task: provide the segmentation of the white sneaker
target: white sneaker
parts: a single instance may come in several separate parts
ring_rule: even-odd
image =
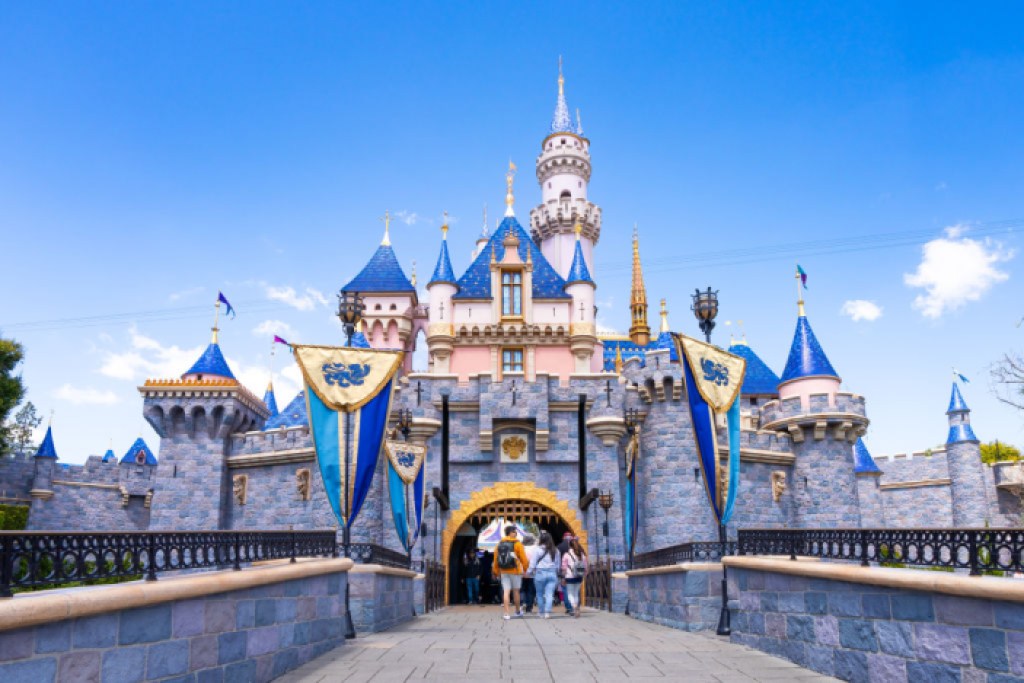
[[[545,619],[546,620],[550,618],[550,614],[547,614],[547,613],[543,615],[543,619]]]
[[[516,618],[524,618],[524,614],[522,610],[520,610],[515,614]]]
[[[503,616],[503,620],[510,620],[510,616],[508,614],[504,614]]]

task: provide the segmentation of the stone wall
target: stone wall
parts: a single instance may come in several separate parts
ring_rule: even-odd
[[[32,530],[66,530],[73,526],[74,530],[144,530],[149,527],[150,517],[149,494],[154,485],[154,466],[131,463],[103,463],[100,457],[91,455],[83,465],[73,465],[41,459],[37,462],[37,470],[48,469],[47,477],[36,477],[37,485],[44,485],[53,495],[48,498],[33,498],[27,529]]]
[[[415,572],[372,565],[359,565],[350,572],[350,605],[356,632],[362,634],[383,631],[413,618],[416,610],[415,597],[417,580]],[[422,612],[422,588],[420,608]]]
[[[937,528],[953,526],[951,494],[949,485],[900,488],[885,488],[881,490],[885,517],[885,525],[897,528]]]
[[[732,621],[732,641],[779,656],[816,671],[848,681],[1013,681],[1024,675],[1024,603],[965,597],[939,592],[840,580],[818,576],[799,576],[732,565],[730,575],[735,574],[739,590],[739,609]],[[849,574],[876,572],[876,576],[913,577],[916,572],[922,587],[936,575],[924,570],[859,568]],[[1012,584],[1012,580],[938,575],[948,581],[1001,582]]]
[[[17,456],[9,457],[0,457],[0,501],[9,501],[15,499],[24,502],[28,502],[35,470],[34,458]]]
[[[721,610],[721,565],[716,563],[690,564],[627,572],[630,617],[688,631],[715,629],[719,621]],[[730,575],[730,593],[735,595],[736,585]]]
[[[6,683],[45,683],[53,681],[97,681],[119,683],[142,681],[269,681],[343,643],[344,571],[301,578],[128,609],[117,609],[118,599],[111,600],[112,611],[0,632],[0,679]],[[129,584],[90,589],[90,599],[103,601],[104,592],[135,590],[136,586]],[[0,602],[0,621],[8,604],[49,601],[43,593]],[[211,580],[209,575],[168,580],[165,585]]]

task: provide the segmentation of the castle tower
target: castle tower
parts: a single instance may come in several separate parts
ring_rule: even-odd
[[[854,457],[854,470],[857,480],[858,495],[860,503],[861,526],[867,528],[878,528],[884,526],[885,522],[880,489],[880,481],[882,472],[874,461],[862,439],[858,438],[853,447]]]
[[[634,343],[642,347],[649,343],[651,335],[647,317],[647,305],[646,292],[639,253],[639,245],[638,232],[634,226],[633,243],[632,283],[630,307],[631,313],[631,325],[629,331],[629,336]]]
[[[574,126],[566,100],[560,59],[559,63],[558,96],[549,134],[542,142],[542,150],[536,161],[536,176],[542,192],[542,203],[532,210],[530,216],[531,236],[538,242],[545,257],[563,278],[567,277],[574,257],[575,248],[573,232],[577,222],[582,225],[581,248],[588,266],[593,273],[593,248],[599,240],[601,223],[601,212],[599,207],[588,200],[587,193],[591,172],[589,141],[583,134],[578,119]]]
[[[30,495],[33,499],[32,507],[36,517],[39,517],[39,507],[52,498],[53,494],[52,479],[58,457],[55,447],[52,432],[52,422],[48,427],[43,440],[34,457],[34,466],[35,470]]]
[[[279,414],[276,397],[271,379],[268,385],[263,398],[263,401],[269,412],[268,419],[275,417]]]
[[[983,466],[980,455],[980,442],[974,433],[970,423],[970,411],[962,396],[957,383],[953,382],[951,396],[947,412],[949,427],[946,444],[948,469],[951,482],[953,527],[979,527],[985,525],[987,509],[986,490]]]
[[[445,223],[442,227],[442,245],[436,266],[427,287],[429,295],[429,322],[427,330],[427,341],[433,373],[448,374],[450,370],[449,364],[454,344],[453,316],[452,297],[459,291],[451,263],[447,242],[447,213]]]
[[[576,243],[573,260],[566,281],[565,291],[572,297],[570,332],[570,348],[575,360],[575,373],[590,373],[597,342],[594,315],[594,305],[596,285],[591,278],[581,246],[582,224],[575,225]]]

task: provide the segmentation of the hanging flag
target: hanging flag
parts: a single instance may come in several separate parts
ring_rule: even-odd
[[[233,319],[235,316],[235,312],[233,308],[227,299],[222,292],[218,292],[218,297],[217,301],[224,304],[226,308],[226,314],[230,315]]]
[[[287,341],[278,335],[274,335],[273,343],[286,345],[287,347],[291,348],[291,344]]]
[[[739,479],[740,413],[738,400],[746,369],[746,361],[715,346],[679,334],[673,333],[684,374],[689,407],[694,430],[698,456],[704,476],[705,488],[713,512],[721,524],[727,524],[733,512]],[[727,468],[722,468],[718,459],[715,413],[724,413],[727,417],[729,452]]]
[[[292,349],[303,377],[307,408],[316,456],[328,500],[340,524],[351,528],[369,491],[380,455],[389,416],[394,378],[402,362],[403,352],[325,346],[293,345]]]
[[[807,274],[798,263],[797,265],[797,273],[800,278],[803,288],[807,290]]]
[[[962,382],[966,383],[970,383],[970,380],[965,376],[961,374],[955,369],[953,370],[954,378],[959,378]]]
[[[405,442],[385,441],[384,449],[388,460],[388,487],[393,519],[398,536],[406,551],[410,551],[417,541],[421,525],[425,484],[424,482],[426,447]],[[413,516],[409,517],[409,484],[413,484]]]

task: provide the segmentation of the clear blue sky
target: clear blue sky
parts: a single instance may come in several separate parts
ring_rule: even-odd
[[[5,253],[0,331],[25,343],[28,396],[45,414],[54,409],[56,444],[64,462],[78,462],[112,444],[120,455],[140,432],[153,444],[135,387],[147,376],[181,374],[208,341],[213,299],[223,289],[239,313],[222,327],[221,344],[237,373],[260,395],[266,382],[271,328],[304,342],[337,343],[341,333],[331,314],[335,293],[362,265],[378,244],[386,207],[407,217],[393,224],[393,243],[406,269],[415,258],[423,284],[436,259],[441,211],[456,217],[450,237],[455,270],[465,269],[485,201],[495,217],[502,205],[506,161],[518,162],[517,207],[521,222],[540,197],[531,172],[555,104],[557,55],[564,55],[569,105],[581,109],[595,164],[590,197],[603,207],[603,233],[595,256],[602,324],[626,328],[631,225],[639,223],[653,321],[660,297],[667,297],[674,329],[696,333],[687,300],[693,288],[713,285],[721,295],[720,344],[741,318],[752,348],[781,373],[795,324],[794,262],[808,270],[808,317],[848,390],[866,394],[872,423],[867,444],[875,454],[924,449],[944,441],[951,365],[972,379],[965,392],[979,437],[1024,445],[1023,417],[998,404],[989,391],[987,367],[1005,352],[1024,346],[1019,227],[1024,216],[1024,44],[1019,40],[1024,11],[1012,3],[951,7],[932,3],[644,3],[420,3],[403,7],[330,3],[139,3],[4,3],[0,8],[0,229]],[[288,372],[276,380],[282,405],[299,388]],[[870,235],[900,233],[886,249]]]

